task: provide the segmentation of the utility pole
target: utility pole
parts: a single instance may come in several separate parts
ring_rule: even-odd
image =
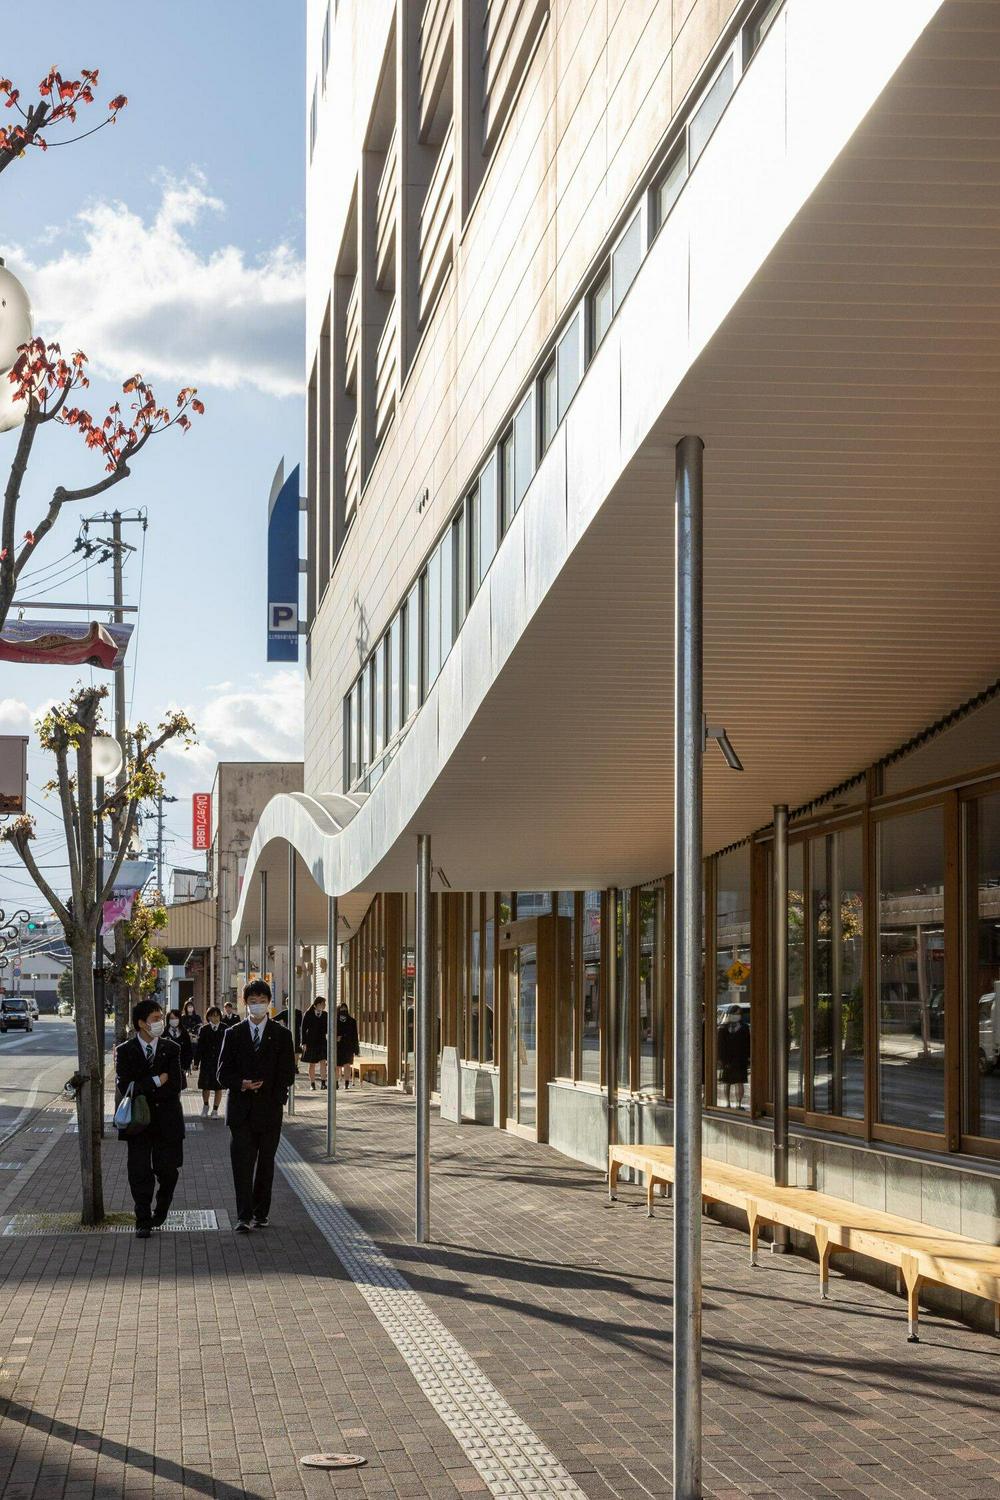
[[[157,839],[156,850],[157,888],[162,899],[165,895],[163,884],[164,813],[164,805],[176,803],[178,799],[173,796],[167,796],[161,793],[157,798]]]

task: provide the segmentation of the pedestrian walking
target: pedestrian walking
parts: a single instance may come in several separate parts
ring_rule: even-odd
[[[342,1075],[345,1081],[345,1089],[349,1087],[352,1074],[352,1065],[359,1052],[359,1043],[356,1019],[350,1014],[346,1001],[340,1001],[336,1019],[336,1045],[337,1085],[339,1089],[339,1080]]]
[[[302,1061],[307,1064],[311,1090],[316,1091],[316,1071],[318,1066],[321,1089],[327,1090],[327,1044],[328,1020],[325,997],[317,996],[302,1018],[301,1033],[301,1049]]]
[[[215,1094],[211,1110],[212,1118],[218,1117],[223,1091],[218,1082],[218,1063],[225,1032],[222,1022],[222,1011],[216,1006],[211,1006],[206,1013],[206,1021],[199,1032],[198,1047],[199,1070],[198,1085],[202,1092],[203,1101],[202,1116],[209,1116],[210,1094]]]
[[[227,999],[224,1003],[222,1010],[222,1027],[227,1028],[240,1023],[240,1018],[233,1001]]]
[[[255,979],[244,987],[247,1021],[225,1031],[218,1067],[219,1086],[229,1090],[226,1117],[231,1135],[231,1158],[237,1207],[237,1232],[245,1233],[268,1226],[275,1156],[280,1137],[283,1111],[296,1071],[293,1039],[289,1030],[267,1017],[272,993],[265,980]]]
[[[728,1007],[724,1022],[719,1028],[717,1034],[717,1057],[721,1080],[726,1090],[726,1108],[732,1107],[732,1091],[735,1086],[737,1098],[737,1108],[743,1109],[745,1087],[747,1082],[750,1062],[750,1030],[738,1005],[733,1004]]]
[[[183,1088],[187,1088],[187,1075],[194,1063],[194,1046],[189,1032],[184,1028],[181,1013],[175,1009],[167,1012],[167,1020],[166,1035],[180,1050],[181,1069],[184,1075]]]
[[[192,999],[185,1002],[181,1014],[181,1026],[187,1034],[191,1044],[193,1059],[197,1063],[197,1046],[198,1038],[202,1024],[202,1019],[196,1010]]]
[[[159,1002],[148,999],[137,1002],[131,1014],[135,1036],[115,1049],[116,1084],[121,1095],[131,1089],[132,1097],[143,1095],[149,1104],[150,1122],[143,1130],[127,1137],[127,1168],[129,1185],[135,1207],[135,1237],[149,1239],[152,1228],[161,1226],[166,1220],[183,1161],[184,1120],[180,1097],[183,1085],[179,1046],[164,1035],[165,1021]]]

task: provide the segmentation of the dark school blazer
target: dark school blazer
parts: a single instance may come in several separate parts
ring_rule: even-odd
[[[288,1029],[269,1018],[265,1023],[259,1052],[255,1053],[249,1020],[226,1029],[218,1063],[219,1086],[228,1090],[226,1120],[230,1128],[248,1124],[258,1130],[280,1123],[289,1089],[297,1073],[292,1036]],[[242,1091],[243,1080],[263,1080],[263,1088],[252,1091]]]
[[[156,1134],[164,1142],[177,1143],[183,1141],[185,1130],[181,1094],[184,1084],[180,1047],[165,1037],[159,1037],[151,1068],[146,1058],[144,1045],[137,1036],[118,1046],[115,1051],[115,1064],[117,1087],[122,1095],[131,1083],[134,1095],[144,1094],[150,1106],[151,1120],[149,1130],[141,1133],[141,1138]],[[169,1082],[159,1085],[154,1082],[154,1077],[167,1072]]]

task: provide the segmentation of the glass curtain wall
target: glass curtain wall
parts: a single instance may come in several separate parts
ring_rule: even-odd
[[[589,1083],[598,1085],[601,1081],[602,942],[602,891],[588,891],[584,893],[583,914],[582,951],[583,977],[580,1080]]]
[[[793,1107],[805,1107],[804,1089],[805,1067],[804,1051],[805,1035],[806,930],[804,891],[804,844],[799,842],[788,845],[788,1104]]]
[[[665,1081],[664,1037],[663,888],[642,889],[639,894],[637,974],[638,1002],[639,1088],[646,1090],[663,1090]]]
[[[748,1109],[751,1048],[750,978],[751,974],[750,881],[751,850],[748,844],[720,856],[716,862],[715,993],[716,1059],[717,1078],[716,1101],[721,1107]]]
[[[944,817],[940,805],[882,819],[877,828],[879,925],[878,930],[878,1117],[883,1124],[942,1133],[945,1127],[945,1032]]]
[[[558,919],[555,1008],[555,1076],[572,1080],[574,1074],[576,991],[575,979],[576,897],[574,892],[559,892],[557,909]]]
[[[864,1050],[863,957],[864,934],[862,829],[857,826],[817,836],[809,844],[812,1050],[812,1110],[817,1113],[856,1119],[864,1119]]]
[[[966,1134],[992,1140],[1000,1140],[1000,789],[966,802],[964,810],[965,863],[967,903],[965,983],[965,1068],[967,1080]]]

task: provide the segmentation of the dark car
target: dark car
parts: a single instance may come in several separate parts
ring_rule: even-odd
[[[0,1034],[4,1033],[13,1028],[20,1028],[28,1032],[33,1031],[33,1019],[27,1001],[19,996],[7,996],[0,999]]]

